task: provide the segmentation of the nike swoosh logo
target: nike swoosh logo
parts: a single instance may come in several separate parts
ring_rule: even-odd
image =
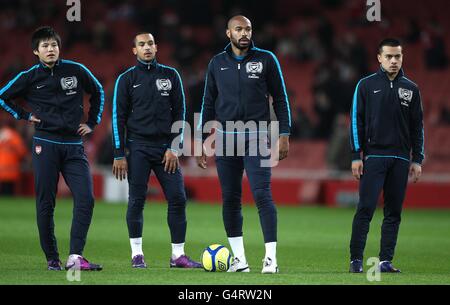
[[[38,86],[35,88],[40,89],[46,86],[47,85],[40,85],[42,86]]]
[[[373,90],[374,94],[381,92],[381,90],[374,90],[374,92]]]
[[[142,84],[137,84],[139,85],[133,85],[133,88],[136,88],[140,86]]]
[[[220,67],[221,71],[223,71],[229,69],[229,67],[224,67],[226,68],[221,67],[221,69]]]

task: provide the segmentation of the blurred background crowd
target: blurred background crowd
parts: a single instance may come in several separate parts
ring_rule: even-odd
[[[194,115],[201,107],[206,67],[211,57],[222,50],[228,42],[225,34],[226,22],[232,15],[243,14],[252,21],[254,42],[257,47],[273,51],[280,60],[290,100],[293,122],[290,157],[274,170],[274,176],[298,175],[316,173],[343,175],[350,172],[350,149],[348,133],[349,115],[354,89],[359,79],[379,68],[376,58],[377,45],[383,37],[399,37],[404,44],[404,68],[406,75],[420,85],[424,105],[426,158],[424,172],[438,178],[450,171],[450,79],[449,66],[450,28],[447,13],[450,6],[446,0],[420,1],[396,0],[382,2],[381,22],[368,22],[366,18],[366,0],[279,0],[275,1],[197,0],[187,1],[165,0],[141,1],[135,0],[125,1],[115,0],[81,1],[81,22],[68,22],[66,18],[67,6],[66,1],[0,0],[0,83],[2,87],[18,73],[36,62],[30,47],[30,35],[37,26],[46,25],[54,26],[63,38],[61,57],[81,62],[93,72],[104,86],[106,97],[105,109],[102,122],[85,142],[87,153],[94,167],[108,167],[112,164],[111,123],[111,104],[114,82],[119,74],[136,62],[131,50],[134,33],[147,29],[154,34],[158,47],[157,61],[177,68],[183,79],[187,100],[187,119],[192,125]],[[30,151],[33,128],[28,124],[16,121],[5,112],[0,111],[0,182],[16,181],[22,172],[30,170]],[[196,171],[194,161],[183,157],[184,170],[187,175]],[[15,167],[11,172],[1,169]]]

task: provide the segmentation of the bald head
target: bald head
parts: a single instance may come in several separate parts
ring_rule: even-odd
[[[242,24],[249,25],[251,28],[251,21],[246,17],[241,15],[237,15],[229,19],[228,23],[227,24],[227,28],[230,29],[234,28],[236,25],[237,24]]]
[[[240,15],[231,18],[228,22],[226,33],[227,37],[229,38],[231,43],[234,48],[241,50],[247,50],[250,46],[252,34],[252,26],[250,20],[244,16]]]

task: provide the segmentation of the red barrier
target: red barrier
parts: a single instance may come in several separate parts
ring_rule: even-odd
[[[21,181],[18,187],[18,193],[22,196],[35,196],[34,181],[34,177],[32,172],[27,172],[22,174]],[[93,174],[93,184],[94,198],[102,198],[104,193],[104,180],[103,175],[97,174]],[[60,176],[57,195],[63,197],[70,196],[70,191],[66,184],[65,184],[64,180],[62,176]]]
[[[408,184],[404,205],[405,208],[450,208],[450,183],[430,182],[421,182],[414,184],[412,183]],[[324,202],[327,206],[350,206],[357,203],[359,194],[357,181],[331,181],[323,181],[323,200],[320,202]],[[383,203],[382,194],[378,202]]]
[[[218,178],[212,177],[191,177],[187,176],[184,181],[187,194],[190,199],[203,202],[218,203],[222,202],[220,184]],[[286,179],[274,179],[272,182],[272,189],[273,199],[278,203],[290,205],[299,205],[303,196],[302,191],[304,188],[304,181],[300,180]],[[150,186],[151,190],[149,195],[150,199],[159,200],[165,200],[161,189],[155,177],[153,175],[150,180]],[[243,203],[254,203],[248,179],[245,176],[243,179],[242,198]]]
[[[331,207],[340,206],[354,206],[358,201],[358,182],[353,180],[311,180],[273,178],[271,186],[274,201],[278,204],[289,205],[316,204],[324,204]],[[420,182],[415,184],[409,183],[404,205],[405,208],[450,208],[450,182]],[[185,185],[189,199],[201,202],[216,203],[221,203],[221,191],[218,177],[195,177],[185,176]],[[18,189],[21,195],[34,196],[34,183],[32,173],[23,174],[22,182]],[[149,193],[149,200],[165,200],[162,190],[154,176],[150,178]],[[100,174],[93,174],[94,194],[96,199],[102,199],[104,192],[104,177]],[[245,176],[243,180],[242,199],[244,204],[254,203],[248,181]],[[61,183],[58,190],[58,196],[71,196],[66,184]],[[379,202],[382,203],[382,195]]]

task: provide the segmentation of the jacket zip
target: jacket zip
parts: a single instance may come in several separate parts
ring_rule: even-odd
[[[59,101],[58,94],[58,82],[56,85],[55,95],[56,103],[57,103],[56,107],[58,110],[58,112],[63,123],[64,126],[65,124],[64,118],[63,116],[63,112],[61,108],[61,105]],[[54,76],[54,68],[55,67],[51,68],[51,73],[52,79]],[[52,80],[55,81],[55,79]]]
[[[401,143],[401,137],[399,131],[398,133],[399,127],[399,122],[400,121],[396,120],[394,122],[395,129],[396,127],[397,135],[397,143]],[[395,80],[390,80],[390,86],[392,90],[394,88],[393,83],[396,80],[394,79]],[[399,111],[402,112],[400,110],[396,108],[395,111]],[[391,95],[389,95],[390,99],[392,99]],[[398,77],[397,75],[396,79]],[[395,98],[394,99],[395,101]],[[401,116],[401,113],[400,114]]]
[[[240,77],[240,71],[241,65],[242,64],[238,63],[238,116],[242,115],[241,114],[241,106],[242,108],[241,101],[241,94]]]

